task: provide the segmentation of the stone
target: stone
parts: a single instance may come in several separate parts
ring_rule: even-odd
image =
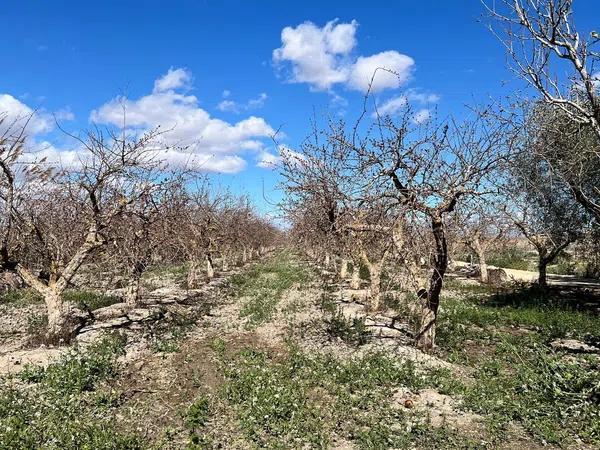
[[[564,351],[574,353],[596,353],[600,352],[600,348],[590,345],[578,340],[574,339],[558,339],[550,343],[550,346],[555,350]]]
[[[118,303],[105,307],[99,308],[93,311],[93,314],[96,321],[102,321],[111,319],[116,317],[125,316],[128,310],[128,305],[125,303]]]
[[[488,283],[495,286],[500,285],[508,281],[508,276],[505,270],[500,268],[492,268],[488,270]]]
[[[127,316],[130,320],[134,322],[138,322],[145,321],[151,319],[154,315],[154,311],[153,311],[149,309],[144,309],[138,308],[140,309],[133,309],[127,312]]]
[[[24,287],[24,283],[20,276],[16,273],[11,271],[5,271],[0,273],[0,292],[5,293],[10,291],[19,289]]]

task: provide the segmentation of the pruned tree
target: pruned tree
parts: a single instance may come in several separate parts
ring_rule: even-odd
[[[456,211],[452,219],[452,226],[456,231],[456,238],[465,244],[474,254],[478,260],[479,276],[480,280],[484,283],[488,283],[488,273],[487,254],[489,249],[502,241],[509,231],[509,227],[503,214],[495,208],[492,199],[479,197],[463,203]]]
[[[111,132],[95,129],[77,141],[82,145],[79,160],[68,167],[62,167],[47,181],[29,186],[27,191],[21,194],[21,208],[13,213],[18,225],[19,239],[27,243],[18,257],[16,268],[24,281],[43,296],[48,312],[48,339],[55,342],[70,339],[81,324],[76,310],[64,300],[63,294],[82,265],[92,254],[107,242],[106,233],[112,222],[143,195],[144,189],[140,183],[139,172],[157,163],[155,141],[160,132],[151,131],[139,137],[119,136]]]
[[[304,163],[298,163],[307,182],[292,180],[292,186],[312,195],[320,191],[333,192],[338,215],[333,224],[344,223],[339,218],[352,211],[374,205],[386,213],[374,215],[385,220],[367,224],[369,229],[385,229],[398,250],[405,252],[412,237],[404,235],[406,230],[424,229],[423,224],[428,223],[430,239],[422,240],[430,245],[427,254],[421,255],[430,269],[428,286],[415,289],[421,300],[421,323],[416,337],[417,345],[422,348],[430,348],[434,345],[436,320],[443,280],[448,264],[448,252],[446,216],[452,212],[461,198],[481,195],[485,188],[486,178],[495,168],[508,136],[502,133],[505,126],[498,122],[489,121],[480,116],[460,124],[454,121],[417,123],[410,108],[406,108],[396,121],[389,117],[379,119],[370,126],[362,126],[361,119],[350,129],[343,121],[331,122],[318,134],[323,140],[315,140],[303,155]],[[414,256],[402,254],[395,260],[404,265],[403,270],[415,271]],[[328,170],[326,176],[312,177],[314,170],[321,167],[335,167],[336,171]]]

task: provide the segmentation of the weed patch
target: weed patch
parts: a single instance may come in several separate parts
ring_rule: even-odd
[[[305,267],[298,264],[289,253],[281,253],[274,258],[264,263],[260,263],[247,272],[232,277],[232,285],[238,297],[244,297],[245,301],[242,306],[240,316],[247,319],[247,328],[253,328],[271,319],[284,292],[295,284],[307,282],[310,278],[310,271]]]
[[[410,362],[399,362],[379,352],[349,361],[342,361],[330,356],[310,356],[292,347],[286,355],[272,357],[266,352],[248,348],[229,358],[223,357],[222,361],[227,381],[222,396],[234,409],[241,428],[252,445],[259,448],[326,448],[339,438],[352,442],[360,449],[386,448],[408,448],[415,442],[431,444],[431,448],[467,448],[469,441],[463,438],[461,442],[448,429],[433,431],[417,420],[407,410],[390,402],[394,390],[401,386],[417,389],[446,382],[448,374],[435,371],[427,375],[419,374]]]
[[[32,385],[26,388],[11,378],[0,379],[0,448],[5,448],[90,449],[142,449],[144,444],[137,437],[118,432],[113,421],[109,419],[111,403],[106,395],[97,390],[100,383],[116,374],[116,358],[122,352],[123,341],[118,335],[112,335],[85,350],[74,349],[57,362],[44,369],[28,368],[19,375],[21,381]]]

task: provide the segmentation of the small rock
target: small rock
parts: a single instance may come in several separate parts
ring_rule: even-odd
[[[132,321],[135,322],[139,322],[144,321],[150,319],[153,315],[153,311],[148,309],[132,309],[127,313],[127,317]]]
[[[559,339],[550,343],[550,345],[554,350],[558,350],[576,353],[595,353],[600,352],[600,348],[590,345],[578,340],[574,339]]]

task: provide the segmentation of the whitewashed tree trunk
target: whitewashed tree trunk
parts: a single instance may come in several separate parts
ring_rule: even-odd
[[[353,266],[352,275],[350,287],[353,289],[359,289],[360,287],[360,267],[358,263],[354,261]]]
[[[326,252],[324,259],[324,265],[326,269],[330,268],[331,264],[330,256],[329,252]]]
[[[189,264],[189,268],[187,278],[187,287],[191,289],[195,289],[198,285],[199,275],[199,266],[197,262],[198,261],[192,260]]]
[[[73,317],[71,306],[63,300],[62,296],[68,285],[88,256],[97,248],[104,244],[104,240],[99,233],[96,224],[92,224],[89,229],[84,242],[58,276],[53,275],[48,283],[34,275],[30,270],[18,263],[16,269],[23,281],[43,296],[46,305],[48,317],[47,339],[49,343],[68,342],[75,335],[80,322],[77,318]]]
[[[125,303],[130,306],[133,307],[137,306],[139,302],[141,281],[141,273],[135,273],[130,279],[129,283],[127,286],[124,296]]]
[[[428,303],[426,299],[422,303],[419,327],[419,332],[416,343],[417,347],[424,350],[428,350],[432,348],[435,342],[436,329],[437,313]]]
[[[489,278],[488,271],[485,254],[478,235],[475,235],[470,242],[470,246],[475,253],[478,259],[480,275],[480,279],[483,283],[487,283]]]
[[[341,265],[339,275],[342,280],[344,280],[347,278],[348,274],[348,260],[343,258],[341,261]]]
[[[370,285],[369,297],[370,299],[370,309],[374,311],[378,311],[380,307],[381,289],[381,263],[369,263]]]
[[[223,252],[222,257],[222,269],[224,272],[229,270],[229,253],[227,252]]]
[[[214,267],[211,255],[207,255],[206,258],[206,273],[208,278],[210,279],[214,278],[215,274]]]

